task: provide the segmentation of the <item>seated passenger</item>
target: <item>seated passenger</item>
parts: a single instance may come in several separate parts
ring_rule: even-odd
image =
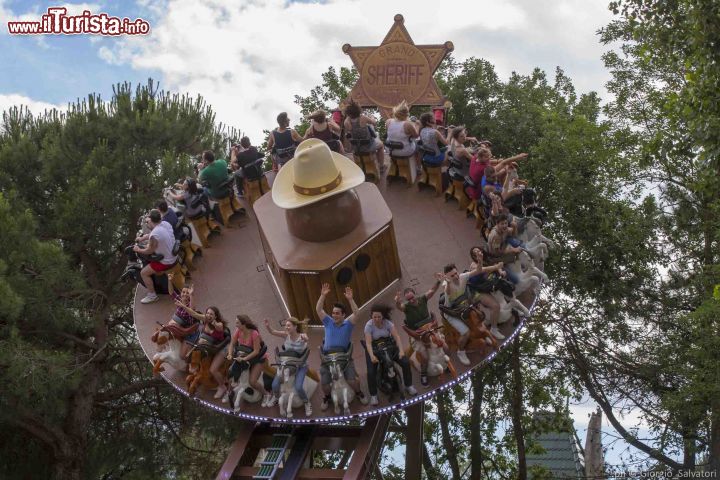
[[[411,287],[405,288],[402,294],[398,291],[395,297],[395,301],[397,308],[405,314],[404,324],[411,330],[416,331],[429,323],[433,322],[433,318],[427,306],[427,302],[435,293],[440,286],[444,276],[440,273],[436,273],[436,282],[426,293],[420,296],[416,296],[415,290]],[[427,358],[423,358],[421,364],[421,383],[424,387],[428,385],[427,367]],[[403,296],[405,301],[402,301]]]
[[[424,148],[433,151],[433,154],[425,153],[423,156],[423,161],[432,166],[440,166],[443,162],[445,158],[445,154],[450,139],[445,137],[438,131],[433,113],[425,113],[420,116],[421,129],[419,134]]]
[[[445,306],[449,308],[459,308],[472,305],[476,300],[470,297],[471,293],[466,290],[468,279],[482,273],[487,273],[500,270],[502,267],[502,262],[498,264],[490,267],[484,267],[480,264],[473,270],[459,274],[455,265],[451,264],[446,265],[444,269],[445,275],[445,281],[443,284],[445,295]],[[461,318],[446,313],[445,317],[450,324],[459,333],[457,356],[460,362],[466,365],[471,365],[464,349],[469,339],[470,332],[468,327]],[[497,315],[494,319],[496,326],[497,322]]]
[[[140,273],[144,284],[147,290],[147,294],[140,302],[146,304],[157,301],[159,297],[157,296],[153,282],[152,276],[165,271],[173,267],[177,260],[177,258],[173,253],[175,241],[174,233],[170,224],[162,220],[160,210],[152,209],[149,214],[146,221],[152,230],[149,236],[147,246],[143,249],[139,245],[135,245],[132,250],[138,255],[147,256],[154,254],[162,257],[162,259],[151,261],[143,267]]]
[[[263,320],[267,330],[271,335],[285,339],[281,350],[294,352],[301,356],[308,348],[308,337],[303,331],[305,327],[308,323],[307,319],[301,322],[296,317],[289,317],[285,322],[285,327],[284,331],[271,328],[269,319]],[[312,416],[312,407],[307,394],[304,389],[304,382],[308,369],[307,361],[303,365],[298,368],[295,374],[295,380],[294,387],[295,391],[299,397],[304,403],[305,412],[306,416]],[[273,399],[270,406],[274,405],[277,401],[280,391],[281,377],[279,371],[273,380],[272,385]]]
[[[289,128],[290,121],[286,112],[281,112],[277,118],[278,128],[274,129],[270,134],[267,140],[267,147],[270,151],[273,159],[273,169],[275,172],[294,156],[295,147],[303,140],[294,129]]]
[[[184,340],[193,347],[202,346],[219,347],[226,341],[229,335],[229,331],[227,325],[218,308],[213,306],[207,308],[205,314],[201,314],[180,301],[176,300],[175,305],[185,310],[196,319],[200,321],[197,332]],[[227,390],[225,383],[225,377],[222,369],[225,359],[225,349],[220,347],[214,356],[210,368],[210,373],[216,381],[218,386],[214,398],[218,399],[224,396]]]
[[[196,180],[188,177],[181,185],[175,184],[183,189],[181,194],[169,193],[168,195],[174,200],[182,203],[182,211],[186,219],[193,219],[208,215],[207,196],[198,187]]]
[[[262,167],[258,168],[257,163],[259,159],[263,158],[262,154],[258,152],[257,148],[251,145],[249,137],[245,136],[241,138],[240,146],[233,146],[231,152],[231,168],[233,169],[236,180],[236,187],[239,195],[243,195],[243,178],[250,180],[256,179],[262,177]]]
[[[180,302],[184,307],[177,307],[169,323],[185,328],[189,327],[196,322],[194,318],[185,307],[192,309],[194,304],[193,300],[194,286],[186,284],[179,294],[174,288],[170,294],[175,302]],[[168,275],[168,280],[171,284],[172,282],[174,274],[170,273]]]
[[[170,208],[165,200],[161,200],[156,204],[156,208],[160,211],[162,216],[162,220],[168,222],[174,230],[178,228],[179,222],[178,216],[174,210]]]
[[[464,126],[453,127],[451,131],[451,138],[449,146],[449,150],[461,166],[460,175],[464,177],[468,175],[471,161],[472,159],[472,153],[464,145],[466,141],[477,142],[476,138],[467,136],[467,132]]]
[[[391,343],[389,353],[391,362],[396,362],[401,366],[404,386],[408,395],[413,396],[418,394],[413,386],[409,360],[405,357],[404,348],[401,338],[391,320],[390,313],[390,308],[384,305],[375,304],[371,308],[371,317],[367,322],[364,329],[364,333],[366,345],[366,361],[368,380],[368,387],[371,405],[378,405],[377,395],[378,391],[377,378],[379,360],[376,355],[379,348],[379,341]]]
[[[322,348],[324,354],[332,350],[338,350],[347,351],[352,341],[352,332],[357,320],[358,308],[353,298],[353,292],[350,287],[346,287],[345,296],[352,308],[352,314],[346,318],[346,307],[340,303],[334,303],[331,316],[324,311],[325,298],[330,291],[329,283],[324,283],[321,288],[321,293],[316,305],[316,311],[325,328],[325,334]],[[350,357],[344,371],[345,379],[350,387],[354,389],[357,397],[365,406],[369,401],[363,392],[362,392],[353,359]],[[321,365],[320,371],[321,381],[321,386],[324,396],[321,406],[323,411],[329,407],[331,400],[331,388],[332,380],[329,369],[325,365]]]
[[[319,139],[327,143],[330,149],[341,154],[345,153],[341,142],[340,141],[341,127],[335,123],[332,119],[328,118],[325,110],[319,110],[311,114],[309,118],[311,122],[310,126],[305,133],[304,139],[313,138]]]
[[[240,376],[245,369],[249,369],[249,385],[263,395],[261,406],[272,406],[273,397],[265,390],[263,383],[260,379],[262,373],[262,369],[267,357],[265,345],[261,338],[257,327],[247,315],[240,314],[236,318],[236,329],[232,336],[227,352],[227,360],[234,360],[228,372],[229,379],[239,380]]]
[[[513,296],[512,285],[503,278],[507,275],[503,267],[503,262],[499,262],[492,266],[485,267],[479,275],[473,276],[468,279],[468,288],[474,293],[473,301],[478,301],[490,311],[490,316],[491,332],[497,339],[503,339],[504,337],[497,329],[498,320],[500,312],[500,306],[497,301],[491,294],[496,290],[500,290],[503,294],[511,297]],[[470,254],[471,259],[470,270],[475,271],[478,267],[483,267],[484,256],[483,251],[480,246],[476,246],[471,249]],[[498,270],[487,270],[494,267]]]
[[[207,165],[200,171],[198,178],[199,183],[207,183],[207,193],[213,199],[222,199],[227,197],[231,194],[231,190],[227,187],[226,183],[228,179],[228,166],[226,161],[221,159],[216,160],[212,151],[207,150],[202,153],[203,162]]]
[[[374,118],[362,114],[362,110],[358,104],[351,100],[350,104],[345,108],[345,114],[347,117],[344,122],[345,130],[350,133],[351,139],[356,141],[355,152],[360,153],[375,153],[378,167],[380,172],[384,170],[384,146],[377,136],[373,129],[377,122]]]
[[[391,151],[392,156],[399,157],[404,157],[413,156],[416,151],[416,145],[415,140],[419,135],[415,124],[408,120],[409,110],[408,104],[404,101],[393,108],[393,118],[387,120],[386,125],[388,142],[398,142],[404,146],[400,149],[396,149]]]

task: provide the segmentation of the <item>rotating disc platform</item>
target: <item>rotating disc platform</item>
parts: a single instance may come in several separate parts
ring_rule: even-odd
[[[377,185],[391,211],[400,262],[401,277],[360,308],[359,318],[353,331],[353,357],[363,390],[367,395],[367,384],[365,352],[360,343],[365,325],[370,316],[369,308],[372,303],[384,303],[393,307],[392,319],[406,349],[410,340],[402,328],[404,314],[394,307],[394,293],[409,286],[415,288],[418,295],[425,293],[435,282],[434,273],[441,272],[445,264],[455,263],[460,271],[467,269],[470,263],[469,253],[471,248],[482,243],[480,232],[475,227],[475,221],[467,218],[464,210],[458,210],[456,202],[447,203],[427,190],[418,191],[403,184],[386,184],[384,180]],[[236,314],[247,314],[258,326],[262,338],[267,345],[269,362],[274,362],[275,347],[280,347],[283,340],[267,333],[262,319],[269,318],[274,329],[281,329],[280,322],[288,317],[288,302],[283,299],[267,263],[257,221],[251,208],[247,208],[248,214],[231,223],[232,227],[223,229],[221,234],[211,238],[210,245],[195,262],[196,268],[188,280],[194,285],[195,309],[202,312],[209,306],[217,306],[233,330]],[[425,401],[468,377],[473,369],[493,360],[497,353],[488,347],[475,351],[467,350],[471,365],[466,367],[458,361],[454,351],[449,355],[457,371],[457,378],[447,373],[429,379],[429,387],[421,386],[419,372],[413,368],[413,383],[419,394],[401,401],[396,394],[393,403],[380,391],[378,406],[364,406],[356,399],[350,404],[351,416],[335,415],[332,405],[325,412],[320,409],[322,394],[319,387],[311,398],[314,415],[305,418],[302,408],[296,410],[293,418],[280,417],[278,407],[261,407],[259,403],[245,403],[240,413],[235,413],[230,405],[213,399],[214,392],[201,388],[192,396],[187,392],[185,381],[186,373],[177,371],[167,364],[162,375],[177,391],[214,410],[253,421],[303,424],[336,422],[371,417]],[[175,309],[171,296],[161,295],[160,301],[147,305],[139,304],[146,290],[139,285],[134,298],[134,322],[140,342],[148,360],[156,353],[156,346],[150,339],[159,324],[169,321]],[[310,350],[309,367],[319,372],[320,364],[319,349],[324,337],[323,327],[309,327]],[[510,320],[498,328],[507,337],[499,344],[502,349],[524,327],[525,319],[521,319],[515,326]],[[427,304],[439,320],[438,291]],[[534,299],[529,292],[518,299],[530,309]],[[330,298],[324,309],[329,312],[331,308]],[[307,299],[313,306],[318,297]],[[268,194],[260,201],[271,200]],[[358,289],[351,279],[349,286]],[[319,323],[319,319],[313,318],[310,323]]]

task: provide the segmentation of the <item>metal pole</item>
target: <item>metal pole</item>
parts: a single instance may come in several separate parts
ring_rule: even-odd
[[[407,418],[406,443],[405,476],[406,480],[419,480],[421,476],[423,456],[423,432],[424,410],[424,402],[419,402],[405,409]]]

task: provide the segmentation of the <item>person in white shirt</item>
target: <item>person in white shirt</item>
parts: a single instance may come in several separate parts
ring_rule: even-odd
[[[162,259],[151,261],[141,269],[141,277],[147,290],[147,294],[140,302],[146,304],[157,301],[158,297],[155,291],[152,276],[163,272],[173,267],[177,260],[177,256],[173,254],[173,248],[175,243],[175,239],[172,227],[168,222],[162,220],[161,211],[154,209],[150,211],[146,220],[151,230],[146,247],[142,248],[138,245],[133,247],[133,251],[139,255],[148,256],[152,254],[162,255]]]

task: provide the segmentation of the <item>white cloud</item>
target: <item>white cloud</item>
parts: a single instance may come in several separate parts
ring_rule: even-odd
[[[284,0],[225,1],[169,0],[153,22],[150,36],[124,38],[111,47],[103,46],[99,51],[100,58],[111,64],[128,64],[136,68],[160,70],[164,88],[203,96],[216,109],[218,120],[248,132],[254,142],[259,142],[261,130],[275,127],[275,117],[281,111],[287,111],[297,119],[298,111],[293,102],[294,94],[305,95],[321,81],[321,74],[330,66],[352,66],[351,60],[340,49],[345,42],[355,46],[379,44],[391,26],[395,12],[403,13],[408,31],[417,44],[455,42],[455,58],[484,57],[494,64],[504,79],[513,71],[528,73],[537,65],[552,75],[556,65],[562,66],[580,91],[602,90],[607,75],[599,59],[603,49],[594,33],[611,19],[605,3],[583,0],[562,0],[538,3],[534,0],[482,1],[460,0],[446,3],[412,0],[398,0],[391,3],[381,0],[331,0],[325,3],[288,3]]]
[[[67,111],[67,105],[58,105],[36,100],[20,94],[0,94],[0,115],[13,107],[25,106],[33,115],[41,115],[47,110],[57,109],[62,112]]]

